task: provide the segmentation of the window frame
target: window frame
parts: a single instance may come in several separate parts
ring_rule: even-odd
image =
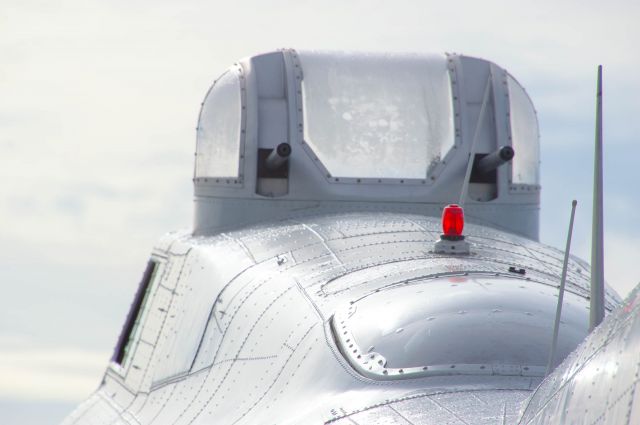
[[[144,272],[126,318],[112,356],[111,362],[123,369],[126,369],[135,351],[134,347],[136,343],[135,337],[139,328],[144,325],[144,321],[147,316],[147,309],[145,308],[150,300],[152,289],[160,268],[161,263],[152,257],[148,261]]]

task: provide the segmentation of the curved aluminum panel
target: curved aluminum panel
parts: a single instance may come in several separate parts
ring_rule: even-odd
[[[619,307],[602,322],[588,337],[540,386],[530,400],[519,422],[523,424],[604,424],[619,425],[640,423],[640,391],[637,391],[640,380],[640,285],[629,296],[623,305]]]
[[[461,274],[400,284],[368,294],[337,313],[333,321],[333,329],[342,351],[354,368],[364,375],[376,379],[395,379],[457,374],[543,376],[548,359],[556,304],[557,288],[528,280],[487,274]],[[557,358],[562,359],[584,339],[588,330],[588,300],[568,292],[563,309]]]

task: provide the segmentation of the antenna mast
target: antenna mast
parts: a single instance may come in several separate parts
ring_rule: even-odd
[[[603,261],[604,257],[603,252],[603,148],[602,125],[602,65],[598,65],[597,90],[596,117],[595,147],[594,164],[594,181],[592,231],[591,276],[590,321],[590,331],[600,324],[604,317],[604,266]]]
[[[569,226],[565,251],[560,285],[555,319],[554,324],[554,328],[548,363],[545,376],[548,376],[552,371],[555,364],[555,359],[560,322],[563,302],[563,298],[565,290],[567,272],[570,250],[577,201],[573,199]]]

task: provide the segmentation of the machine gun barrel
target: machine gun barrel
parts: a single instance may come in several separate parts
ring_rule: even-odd
[[[291,153],[291,146],[287,143],[280,143],[269,155],[266,159],[265,162],[266,167],[270,170],[274,170],[277,169],[287,162],[289,157]]]
[[[509,146],[503,146],[498,149],[492,153],[487,155],[481,159],[478,163],[478,171],[484,174],[492,171],[496,169],[500,166],[512,160],[515,153],[513,148]]]

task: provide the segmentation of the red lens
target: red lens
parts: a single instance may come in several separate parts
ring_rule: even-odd
[[[461,236],[464,226],[464,213],[463,209],[459,206],[455,204],[450,204],[444,208],[442,218],[442,226],[444,235],[449,236]]]

